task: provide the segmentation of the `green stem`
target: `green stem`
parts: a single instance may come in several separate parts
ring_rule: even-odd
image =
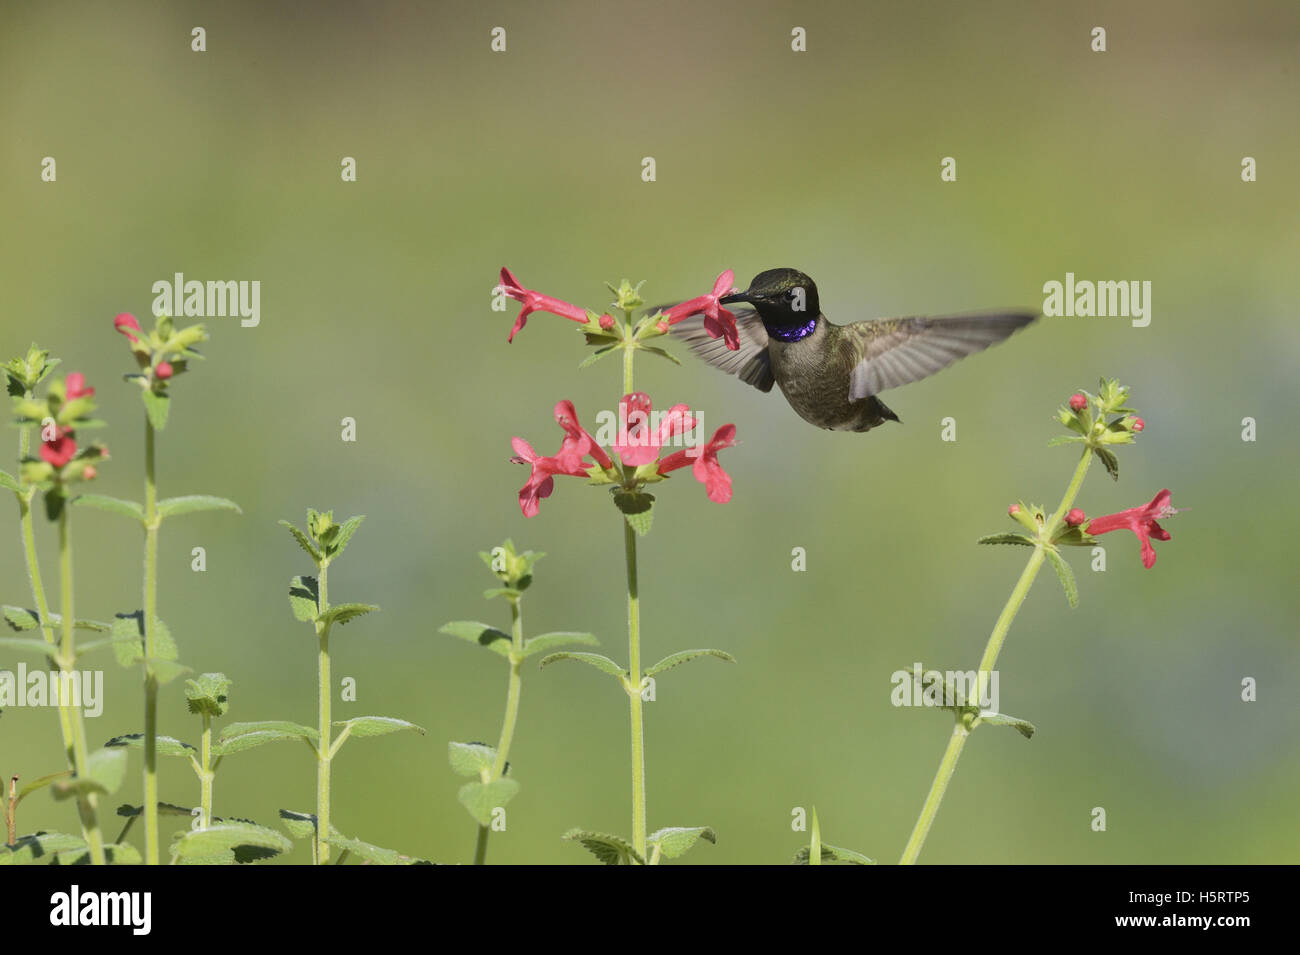
[[[629,678],[627,689],[629,698],[631,733],[633,840],[634,847],[644,860],[646,856],[647,826],[644,739],[641,686],[639,600],[637,574],[636,539],[634,529],[623,519],[627,572],[629,653]]]
[[[156,656],[157,572],[158,517],[155,460],[155,428],[146,413],[145,422],[145,530],[143,627],[144,633],[144,788],[145,864],[158,866],[160,859],[157,765],[157,702],[159,683],[152,667]]]
[[[632,313],[629,309],[625,314],[625,325],[626,331],[623,352],[623,395],[631,394],[633,390],[633,363],[635,346],[630,343],[632,324]]]
[[[59,706],[72,728],[72,736],[75,776],[80,779],[88,778],[88,753],[84,722],[80,711],[71,705],[70,693],[63,692],[77,675],[72,669],[75,661],[73,588],[69,514],[69,505],[65,500],[59,516],[59,534],[62,634],[60,670],[62,676],[68,678],[60,680]],[[78,796],[77,803],[82,827],[89,849],[92,864],[103,866],[106,862],[104,846],[97,819],[95,794],[86,793]]]
[[[512,649],[505,714],[495,760],[489,781],[499,779],[504,775],[517,722],[522,686],[521,672],[523,645],[523,630],[520,597],[510,597],[512,617]],[[474,864],[481,865],[485,863],[489,831],[488,827],[480,825],[477,837]]]
[[[43,637],[49,645],[55,646],[57,642],[42,578],[36,546],[31,505],[35,492],[33,487],[27,486],[24,491],[16,494],[19,503],[21,535],[31,591],[40,622]],[[74,768],[73,731],[69,715],[61,706],[59,712],[60,729],[67,765]],[[30,438],[28,428],[20,428],[19,461],[25,460],[29,454]],[[27,398],[33,398],[33,392],[27,391]]]
[[[965,744],[975,724],[976,716],[968,711],[958,713],[957,722],[920,814],[899,862],[905,865],[914,864],[925,842]],[[977,706],[985,697],[987,683],[1011,626],[1022,605],[1045,559],[1044,543],[1036,546],[995,624],[979,666],[976,694],[973,704]],[[1050,540],[1074,502],[1085,478],[1093,452],[1086,446],[1060,505],[1045,525],[1043,539]]]
[[[331,689],[329,643],[329,624],[318,624],[319,649],[318,660],[318,696],[319,706],[318,733],[317,816],[315,853],[317,864],[324,865],[329,863],[330,809],[331,726]],[[319,613],[324,614],[329,608],[327,593],[328,561],[323,561],[320,567],[319,586]]]
[[[214,773],[211,764],[211,715],[205,711],[202,715],[203,727],[201,741],[200,759],[202,772],[200,776],[201,792],[200,810],[201,814],[201,827],[206,828],[211,826],[212,814]]]

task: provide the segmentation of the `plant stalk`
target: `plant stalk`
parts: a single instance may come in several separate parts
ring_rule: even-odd
[[[160,843],[158,809],[157,751],[157,709],[159,682],[153,668],[156,657],[157,575],[157,553],[159,521],[157,510],[155,428],[146,413],[145,420],[145,529],[143,626],[144,636],[144,785],[145,861],[146,865],[158,865],[160,861]]]

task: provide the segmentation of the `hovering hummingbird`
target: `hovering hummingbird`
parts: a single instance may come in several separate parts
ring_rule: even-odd
[[[864,432],[899,417],[876,396],[879,392],[925,378],[966,356],[1001,341],[1036,319],[1037,313],[1025,310],[935,318],[917,317],[858,321],[841,327],[820,312],[817,286],[809,276],[795,269],[783,268],[760,272],[746,290],[719,298],[721,304],[745,303],[752,308],[734,309],[739,337],[739,350],[728,351],[723,340],[709,337],[700,314],[676,324],[671,331],[708,362],[766,393],[777,383],[791,407],[805,420],[824,429]]]

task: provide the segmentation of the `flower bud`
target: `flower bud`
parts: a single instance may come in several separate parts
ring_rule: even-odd
[[[599,320],[599,324],[600,328],[607,331],[612,329],[615,323],[613,317],[607,314],[603,314]]]
[[[1078,508],[1074,508],[1069,511],[1065,517],[1066,524],[1073,526],[1078,526],[1084,523],[1086,516],[1084,511]]]
[[[171,378],[174,372],[172,365],[167,362],[160,362],[155,369],[155,374],[158,379],[165,381]]]
[[[1134,417],[1131,427],[1131,430],[1135,432],[1140,432],[1144,430],[1145,424],[1144,420],[1139,417]]]
[[[1087,407],[1088,402],[1087,397],[1080,393],[1074,393],[1069,400],[1069,407],[1074,411],[1078,412]]]
[[[134,316],[128,313],[120,313],[114,320],[114,329],[123,334],[134,343],[138,340],[137,336],[132,333],[141,331],[139,323]]]

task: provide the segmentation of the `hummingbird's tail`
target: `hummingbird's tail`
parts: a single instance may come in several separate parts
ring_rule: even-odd
[[[865,432],[883,424],[887,421],[893,421],[901,424],[901,419],[876,396],[871,396],[866,399],[864,408],[858,424],[853,430],[857,432]]]

